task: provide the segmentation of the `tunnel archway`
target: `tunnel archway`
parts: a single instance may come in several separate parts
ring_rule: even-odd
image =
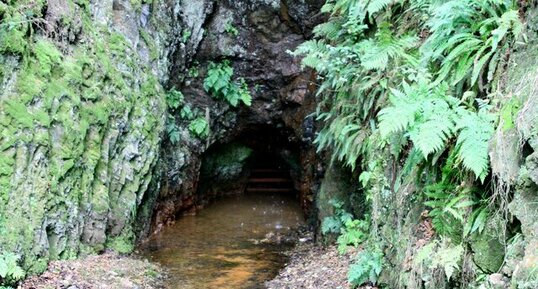
[[[171,75],[167,83],[167,89],[181,91],[183,97],[183,105],[196,112],[194,118],[206,120],[210,134],[208,138],[199,139],[188,131],[191,119],[184,118],[183,107],[171,111],[172,120],[169,125],[182,137],[175,143],[166,140],[162,145],[160,170],[162,178],[158,181],[158,197],[147,201],[151,206],[151,225],[147,227],[146,232],[155,232],[174,222],[179,216],[194,212],[219,195],[231,193],[244,193],[252,171],[251,166],[266,159],[279,161],[271,167],[284,168],[285,174],[279,170],[274,176],[262,175],[250,184],[254,189],[270,186],[285,188],[289,185],[291,193],[296,192],[305,215],[311,216],[319,171],[314,149],[311,145],[313,130],[313,121],[305,122],[305,118],[315,110],[315,73],[301,68],[300,61],[286,51],[292,51],[311,36],[311,29],[324,18],[317,14],[324,1],[315,0],[303,2],[278,1],[272,4],[261,1],[247,1],[249,5],[240,5],[227,1],[218,1],[204,8],[209,11],[198,29],[209,32],[191,39],[190,46],[179,45],[170,68]],[[252,103],[232,105],[206,91],[204,84],[212,63],[225,64],[233,71],[230,81],[237,83],[244,82],[252,97]],[[241,165],[225,170],[215,160],[233,146],[231,154],[239,157]],[[224,28],[231,25],[237,30],[236,35],[230,35]],[[241,146],[249,148],[253,151],[246,157],[240,155],[246,151]],[[302,137],[307,133],[311,134],[306,143]],[[186,49],[191,52],[185,58],[182,51]],[[261,183],[259,179],[264,179],[270,183]]]
[[[301,165],[301,146],[288,130],[269,125],[253,125],[239,133],[229,141],[221,143],[215,143],[202,155],[199,181],[197,191],[197,203],[203,206],[218,196],[234,194],[270,193],[290,194],[295,196],[299,202],[301,195],[301,178],[303,169]]]

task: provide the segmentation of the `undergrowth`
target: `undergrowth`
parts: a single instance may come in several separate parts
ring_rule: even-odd
[[[452,0],[448,1],[428,0],[337,0],[326,2],[322,9],[330,19],[314,28],[314,39],[301,44],[292,54],[303,57],[302,64],[317,71],[319,80],[317,120],[322,125],[315,141],[319,151],[328,150],[332,152],[332,158],[343,162],[353,170],[362,170],[360,180],[372,210],[370,224],[360,226],[370,232],[369,237],[349,244],[356,246],[362,245],[367,252],[373,248],[370,244],[393,242],[389,237],[377,235],[381,226],[390,222],[383,217],[396,213],[380,211],[387,208],[383,202],[395,198],[420,201],[442,242],[432,241],[431,246],[436,246],[438,258],[426,266],[432,271],[439,270],[446,272],[444,282],[450,282],[457,274],[461,274],[463,258],[447,260],[446,255],[462,256],[470,235],[482,234],[491,213],[502,208],[495,201],[494,189],[490,182],[489,143],[499,122],[500,106],[495,97],[499,93],[501,77],[512,50],[524,34],[517,1],[505,0]],[[336,210],[336,215],[323,221],[323,233],[340,231],[341,236],[348,234],[343,223],[351,223],[348,216]],[[378,266],[357,264],[354,268],[353,285],[359,285],[367,281],[375,282]],[[363,264],[377,263],[378,255],[365,253],[360,257]],[[511,111],[502,114],[505,119],[515,114]]]

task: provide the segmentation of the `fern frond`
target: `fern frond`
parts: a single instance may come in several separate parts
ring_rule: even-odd
[[[395,38],[390,28],[390,23],[384,22],[379,25],[379,29],[374,38],[363,41],[359,46],[361,53],[361,63],[363,67],[369,70],[382,69],[387,68],[390,59],[393,59],[407,56],[407,51],[415,46],[418,40],[415,36],[406,35],[400,38]]]
[[[415,115],[418,110],[417,103],[411,100],[407,99],[403,93],[393,88],[391,102],[394,105],[382,109],[378,115],[379,123],[379,129],[382,137],[386,138],[391,134],[401,132],[409,128],[413,123],[415,119]]]
[[[343,22],[339,19],[334,19],[332,21],[320,24],[315,27],[313,31],[316,37],[322,38],[326,38],[329,40],[336,40],[341,34]]]
[[[303,43],[293,52],[293,55],[304,56],[302,60],[302,65],[304,66],[313,68],[317,70],[325,70],[324,64],[324,60],[328,54],[329,50],[326,43],[320,40],[311,40]]]
[[[458,156],[465,168],[471,171],[483,182],[488,172],[489,166],[489,142],[494,132],[493,117],[485,109],[480,111],[480,113],[474,113],[464,110],[459,110],[460,118],[456,127],[460,130],[457,140]]]
[[[410,134],[410,138],[426,159],[431,153],[442,151],[447,141],[453,136],[454,128],[453,115],[448,104],[442,100],[438,100],[428,105],[423,105],[424,121],[417,125],[415,129],[408,134]]]
[[[372,0],[368,3],[367,10],[370,15],[373,15],[384,9],[395,0]]]

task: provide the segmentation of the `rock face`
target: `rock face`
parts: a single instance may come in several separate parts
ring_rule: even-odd
[[[168,142],[163,146],[163,182],[152,223],[154,228],[172,221],[179,212],[191,209],[195,202],[195,194],[199,186],[198,172],[201,166],[201,156],[209,147],[222,145],[239,138],[258,138],[262,134],[275,133],[271,128],[278,128],[275,138],[286,138],[294,147],[304,143],[308,148],[296,151],[298,158],[306,163],[305,170],[296,172],[296,186],[301,192],[305,208],[309,207],[312,200],[313,171],[311,169],[314,158],[313,148],[303,141],[305,130],[303,119],[314,110],[315,104],[311,82],[311,72],[302,72],[299,61],[286,52],[294,49],[308,37],[322,1],[295,1],[291,4],[280,1],[218,1],[202,6],[208,8],[201,22],[204,35],[197,44],[196,53],[184,62],[176,62],[172,69],[170,83],[184,94],[186,103],[193,109],[197,109],[210,123],[211,133],[208,139],[196,139],[183,128],[180,142],[176,144]],[[234,79],[243,78],[248,86],[253,99],[252,105],[234,108],[225,102],[216,100],[204,90],[203,85],[209,63],[219,63],[228,58],[234,71]],[[175,118],[178,127],[187,128],[189,120],[183,120],[176,113]]]
[[[0,174],[0,251],[14,252],[22,256],[25,269],[35,273],[44,270],[48,260],[75,257],[81,252],[95,252],[109,246],[124,252],[131,249],[134,239],[134,222],[137,210],[145,198],[159,157],[160,139],[165,120],[164,92],[159,80],[166,79],[169,57],[173,51],[166,46],[175,28],[170,20],[174,14],[173,8],[163,4],[151,6],[130,1],[100,1],[89,3],[82,1],[54,0],[50,1],[32,1],[33,6],[21,1],[16,4],[0,4],[0,13],[5,21],[14,23],[12,28],[2,27],[0,31],[0,119],[1,125]]]
[[[508,207],[510,212],[521,224],[521,235],[512,242],[507,251],[513,254],[502,270],[512,277],[512,286],[519,288],[538,288],[538,228],[538,152],[538,139],[536,117],[538,113],[538,93],[536,89],[538,66],[537,54],[535,49],[536,41],[535,39],[528,48],[518,52],[514,57],[514,62],[509,69],[509,81],[506,89],[508,95],[513,95],[516,100],[522,103],[521,109],[514,121],[515,125],[509,128],[505,135],[515,131],[519,137],[519,146],[509,146],[505,149],[518,156],[519,166],[518,174],[507,182],[515,193]],[[531,35],[536,37],[538,30],[534,29]],[[511,169],[503,167],[502,172]],[[530,14],[535,17],[537,12]],[[494,149],[499,150],[499,145]],[[516,250],[519,246],[520,250]]]
[[[299,63],[286,53],[307,38],[318,18],[317,13],[322,1],[274,1],[266,0],[222,1],[201,0],[155,1],[151,4],[144,1],[110,0],[103,1],[65,0],[34,1],[19,1],[15,4],[0,3],[0,18],[13,25],[0,27],[0,186],[0,251],[13,252],[22,256],[23,267],[32,273],[42,271],[49,260],[74,257],[82,253],[98,252],[108,247],[123,252],[132,250],[136,236],[142,236],[173,218],[192,203],[197,187],[202,155],[211,144],[228,142],[248,131],[255,131],[263,125],[281,128],[292,143],[309,145],[302,141],[303,134],[313,128],[303,126],[303,120],[315,104],[310,83],[311,75],[300,71]],[[225,58],[229,59],[235,71],[234,77],[244,77],[254,100],[251,107],[234,108],[209,96],[202,87],[208,62],[218,62]],[[162,87],[180,89],[185,96],[185,102],[205,114],[209,120],[212,133],[208,139],[199,139],[189,134],[188,121],[176,120],[182,139],[173,145],[166,135],[166,90]],[[313,173],[308,167],[296,173],[296,186],[301,189],[304,203],[310,202]],[[314,162],[314,152],[308,147],[297,153],[304,166]]]

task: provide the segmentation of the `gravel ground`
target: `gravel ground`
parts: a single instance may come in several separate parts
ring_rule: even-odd
[[[349,266],[352,261],[355,254],[351,252],[345,255],[340,255],[335,246],[322,247],[310,244],[300,244],[291,252],[290,261],[280,272],[276,278],[266,283],[266,287],[270,289],[297,289],[302,288],[321,289],[325,288],[338,289],[350,288],[350,284],[347,280],[347,274]]]
[[[163,281],[166,277],[162,268],[155,264],[129,256],[121,256],[114,253],[108,253],[98,256],[90,256],[84,259],[67,261],[57,261],[51,262],[47,271],[41,275],[29,278],[17,289],[107,289],[111,288],[132,289],[161,289],[165,288]],[[340,256],[335,246],[320,246],[308,242],[299,244],[289,252],[290,260],[274,279],[265,283],[266,288],[271,289],[342,289],[351,288],[347,278],[348,269],[354,258],[356,251]],[[360,287],[366,289],[374,287]]]
[[[81,260],[59,261],[51,262],[46,272],[39,276],[32,277],[23,282],[18,288],[23,289],[106,289],[112,288],[133,289],[159,289],[163,288],[164,273],[162,269],[156,265],[149,262],[126,256],[120,256],[114,253],[107,253],[99,256],[90,256]]]

